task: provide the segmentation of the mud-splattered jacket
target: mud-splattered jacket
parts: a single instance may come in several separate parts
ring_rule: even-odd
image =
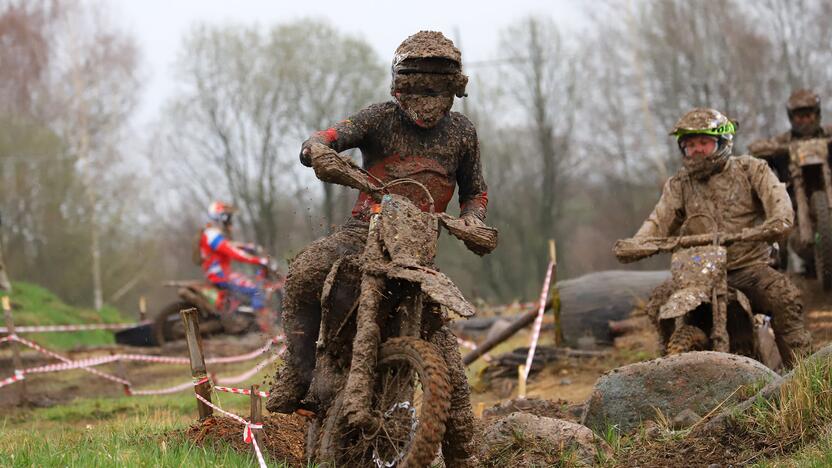
[[[789,145],[793,140],[827,137],[832,136],[832,125],[819,127],[815,135],[797,137],[791,130],[771,138],[758,140],[749,145],[749,151],[753,156],[767,159],[771,158],[788,157]]]
[[[707,217],[694,215],[701,213],[712,217],[721,233],[741,233],[745,228],[764,234],[767,239],[774,240],[786,234],[793,226],[794,213],[784,184],[780,182],[764,161],[750,156],[731,156],[721,171],[704,180],[692,179],[683,168],[665,183],[661,197],[653,211],[634,237],[662,237],[680,235],[705,234],[715,232],[711,222]],[[757,264],[765,264],[769,261],[770,247],[766,241],[736,243],[728,247],[728,270],[734,270]],[[678,232],[688,218],[684,233]]]
[[[482,176],[477,135],[473,124],[462,114],[451,112],[433,128],[422,128],[415,125],[406,117],[394,101],[371,105],[326,130],[318,132],[304,142],[300,158],[303,165],[312,166],[309,157],[304,155],[303,150],[312,143],[323,144],[339,152],[354,148],[361,149],[364,168],[384,182],[406,177],[414,179],[426,186],[434,199],[436,212],[444,212],[452,198],[455,186],[459,184],[459,199],[462,215],[473,215],[481,219],[485,218],[487,206],[487,188]],[[390,192],[406,196],[424,211],[429,210],[429,202],[422,189],[411,184],[403,184],[389,188]],[[352,217],[363,220],[368,220],[372,201],[370,197],[361,192],[352,210]]]

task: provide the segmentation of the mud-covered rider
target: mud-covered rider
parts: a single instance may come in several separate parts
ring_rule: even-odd
[[[474,126],[464,115],[450,111],[455,97],[464,97],[467,78],[462,72],[461,54],[451,41],[438,32],[422,31],[406,39],[396,50],[392,65],[391,101],[371,105],[327,129],[316,133],[303,143],[300,158],[304,166],[311,166],[312,160],[324,154],[357,148],[361,150],[363,168],[383,182],[405,177],[415,179],[429,190],[439,212],[445,211],[458,185],[462,218],[469,224],[480,224],[485,217],[487,202],[486,185],[482,177],[477,135]],[[297,408],[309,385],[315,365],[315,342],[318,336],[321,316],[320,298],[324,281],[334,262],[343,256],[360,253],[365,247],[372,199],[366,193],[360,193],[349,220],[330,235],[309,245],[291,262],[286,284],[283,316],[288,344],[285,366],[279,369],[267,408],[272,411],[291,412]],[[450,416],[443,446],[443,455],[448,466],[464,466],[471,463],[473,424],[468,385],[455,336],[444,325],[430,339],[444,355],[450,372],[453,389]],[[429,202],[423,190],[411,183],[390,187],[389,192],[405,196],[424,210],[429,209]]]
[[[269,258],[255,255],[254,250],[248,246],[234,242],[232,236],[234,208],[230,205],[219,201],[214,201],[208,207],[208,221],[200,232],[195,260],[199,263],[207,280],[218,289],[220,294],[217,303],[222,305],[226,291],[244,298],[261,317],[265,312],[265,296],[259,282],[238,272],[233,271],[231,267],[232,262],[237,262],[265,266],[269,264]]]
[[[786,189],[764,161],[747,155],[733,156],[732,150],[736,124],[715,109],[697,108],[685,114],[672,129],[671,134],[676,137],[682,157],[682,168],[665,183],[660,200],[634,237],[642,238],[713,233],[715,229],[722,233],[740,233],[744,241],[728,246],[728,284],[748,297],[755,312],[771,316],[777,346],[787,368],[793,366],[794,356],[810,352],[811,338],[804,326],[804,315],[799,289],[783,274],[769,266],[771,243],[787,233],[792,227],[794,213]],[[667,344],[669,333],[658,326],[659,309],[672,295],[672,282],[668,280],[655,289],[646,307],[648,315],[661,334],[663,345]],[[687,219],[684,233],[678,232]],[[718,224],[715,228],[710,218]]]
[[[775,171],[782,182],[786,183],[789,194],[793,195],[790,167],[789,145],[792,141],[819,138],[832,138],[832,125],[821,125],[821,99],[814,91],[807,89],[798,89],[791,94],[786,103],[787,114],[791,126],[790,130],[771,138],[757,140],[749,146],[749,152],[754,156],[765,159]],[[814,260],[814,251],[810,245],[801,245],[797,235],[798,229],[795,228],[789,242],[794,250],[809,267],[809,272],[813,268]]]

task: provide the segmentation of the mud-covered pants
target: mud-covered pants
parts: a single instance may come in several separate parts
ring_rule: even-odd
[[[313,242],[297,255],[291,263],[287,277],[283,309],[283,317],[287,346],[285,365],[276,379],[275,386],[282,391],[289,390],[296,394],[304,394],[311,380],[315,364],[316,341],[319,333],[321,314],[320,300],[325,279],[336,261],[345,256],[362,252],[366,244],[368,224],[351,218],[347,223],[328,236]],[[451,398],[450,414],[442,447],[446,467],[467,466],[473,455],[473,437],[474,423],[470,400],[470,391],[456,338],[446,325],[431,336],[431,341],[445,358],[453,391]]]
[[[803,356],[811,352],[811,336],[805,328],[803,307],[799,289],[783,274],[766,265],[755,265],[728,272],[728,285],[744,293],[749,298],[753,313],[762,313],[771,317],[776,343],[785,367],[789,368],[793,367],[794,355]],[[662,344],[666,346],[672,330],[660,326],[658,320],[660,308],[674,293],[672,279],[668,279],[654,290],[646,305],[646,312],[661,336]]]

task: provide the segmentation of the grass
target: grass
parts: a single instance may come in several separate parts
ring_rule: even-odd
[[[237,466],[258,466],[252,454],[238,452],[228,445],[220,443],[205,447],[197,446],[186,439],[183,432],[196,418],[195,400],[188,394],[171,396],[82,399],[74,401],[71,405],[32,410],[15,410],[0,419],[0,466],[26,467],[33,466],[99,467],[119,466],[142,467],[192,466],[196,467]],[[219,398],[225,408],[240,414],[246,414],[248,399],[240,396],[223,394],[214,396],[215,402]],[[267,460],[269,466],[283,466],[278,460]]]
[[[13,286],[13,291],[10,297],[13,307],[13,317],[16,326],[97,323],[118,323],[133,321],[124,316],[115,308],[106,306],[99,311],[67,305],[56,296],[44,288],[30,283],[16,282]],[[66,349],[78,346],[95,346],[115,343],[113,331],[101,330],[80,332],[24,334],[23,336],[47,347],[59,349]]]
[[[760,399],[747,411],[734,417],[734,423],[729,433],[705,436],[692,435],[689,430],[673,431],[659,423],[649,430],[646,426],[632,434],[621,435],[611,426],[601,435],[613,450],[613,456],[601,465],[608,466],[640,465],[644,466],[668,464],[673,465],[678,459],[667,455],[685,453],[688,460],[693,459],[702,464],[712,463],[742,465],[753,462],[760,467],[821,467],[832,466],[832,358],[803,361],[795,370],[793,379],[781,388],[778,398],[771,400]]]
[[[740,416],[739,421],[746,428],[750,435],[777,441],[786,449],[791,445],[801,445],[814,440],[832,424],[832,358],[804,362],[795,369],[793,379],[782,387],[779,397],[773,401],[759,400],[753,405],[748,413]]]

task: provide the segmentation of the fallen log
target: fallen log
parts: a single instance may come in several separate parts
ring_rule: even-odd
[[[478,345],[477,349],[473,350],[463,357],[463,364],[468,365],[500,343],[512,336],[518,331],[534,322],[536,316],[539,311],[535,308],[522,314],[507,327],[489,339]],[[551,309],[551,301],[547,305],[546,310]]]
[[[649,319],[644,315],[633,317],[621,320],[612,320],[608,322],[609,331],[612,338],[617,337],[635,332],[644,328],[650,326]]]
[[[561,320],[565,347],[580,348],[579,339],[588,336],[593,337],[598,345],[613,345],[609,322],[627,319],[635,306],[646,301],[654,288],[670,276],[668,271],[635,271],[614,270],[591,273],[577,278],[561,281],[556,284],[561,306]],[[537,309],[527,311],[514,317],[505,316],[481,317],[457,321],[453,325],[455,332],[475,340],[477,335],[486,332],[495,321],[502,318],[515,321],[509,329],[499,335],[505,340],[519,330],[533,322]],[[489,340],[479,346],[492,347],[502,341]]]

